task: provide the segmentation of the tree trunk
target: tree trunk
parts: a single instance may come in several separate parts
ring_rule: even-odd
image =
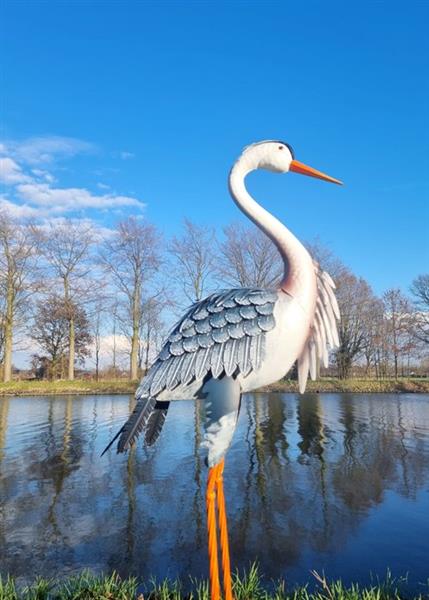
[[[133,300],[132,309],[132,335],[131,344],[130,367],[130,379],[135,381],[138,377],[138,360],[139,338],[140,312],[140,297],[138,283],[136,283]]]
[[[68,380],[74,380],[74,369],[75,347],[75,333],[74,320],[72,317],[69,324],[69,349],[68,372]]]
[[[337,362],[338,374],[340,379],[347,379],[349,376],[352,363],[350,357],[344,353],[338,352],[337,355]]]
[[[4,329],[4,366],[3,381],[8,382],[12,379],[12,359],[13,337],[13,310],[14,292],[11,284],[9,281],[8,285],[6,303],[7,301]]]
[[[130,368],[130,379],[135,381],[138,377],[138,345],[139,345],[138,341],[139,336],[138,335],[138,328],[133,327],[133,331],[131,345]]]
[[[74,380],[74,373],[75,351],[75,332],[73,312],[72,313],[73,308],[71,305],[70,301],[69,282],[67,277],[64,277],[64,299],[68,307],[69,313],[69,342],[68,365],[68,380]]]

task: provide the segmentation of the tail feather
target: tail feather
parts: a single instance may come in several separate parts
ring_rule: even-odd
[[[148,420],[145,431],[145,441],[148,446],[153,445],[157,440],[160,434],[165,421],[170,402],[166,401],[157,401],[153,411]]]
[[[145,427],[150,416],[156,404],[156,399],[152,397],[140,399],[133,412],[124,426],[119,439],[117,450],[118,453],[125,452],[136,440]]]
[[[125,452],[136,440],[145,427],[156,405],[156,399],[152,397],[146,397],[139,400],[133,412],[127,421],[111,441],[102,454],[103,455],[112,445],[119,436],[117,451],[119,453]]]

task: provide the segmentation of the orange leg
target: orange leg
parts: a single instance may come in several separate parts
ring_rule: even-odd
[[[217,536],[216,513],[216,509],[215,505],[216,499],[216,484],[218,469],[217,465],[209,470],[206,495],[207,515],[208,539],[209,568],[210,570],[210,580],[211,600],[220,600],[220,591],[219,574],[218,557]]]
[[[224,459],[218,464],[218,475],[216,485],[218,509],[219,518],[220,540],[222,559],[222,563],[223,577],[225,600],[233,600],[232,594],[231,573],[229,548],[229,544],[227,522],[225,500],[223,486],[223,481]]]
[[[227,524],[223,486],[223,479],[224,459],[219,464],[209,470],[207,489],[207,510],[208,532],[208,543],[210,570],[210,578],[211,600],[220,600],[220,591],[217,536],[217,529],[215,503],[217,498],[219,519],[220,541],[222,559],[223,579],[225,596],[225,600],[233,600],[231,580],[229,546]]]

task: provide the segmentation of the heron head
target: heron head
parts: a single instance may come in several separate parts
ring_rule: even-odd
[[[251,169],[263,169],[279,173],[293,172],[317,178],[341,185],[342,182],[300,162],[295,159],[295,154],[291,146],[287,143],[282,141],[269,140],[252,144],[244,149],[243,154],[243,158],[247,159],[252,166]]]

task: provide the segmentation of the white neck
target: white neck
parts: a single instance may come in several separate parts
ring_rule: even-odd
[[[305,248],[293,234],[276,218],[255,201],[247,191],[244,182],[246,175],[258,167],[244,154],[234,165],[229,176],[229,187],[231,195],[238,206],[274,243],[278,249],[282,258],[284,266],[284,274],[280,285],[281,289],[297,299],[307,308],[311,310],[314,301],[316,284],[314,267],[311,257]]]

